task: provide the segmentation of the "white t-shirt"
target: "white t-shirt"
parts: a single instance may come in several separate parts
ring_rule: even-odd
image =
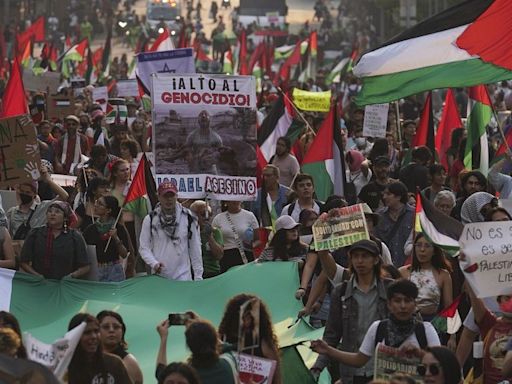
[[[241,211],[235,214],[229,214],[239,238],[241,242],[250,241],[253,239],[246,239],[246,232],[249,228],[253,230],[258,228],[258,222],[255,216],[252,212],[242,209]],[[239,248],[238,243],[235,238],[232,227],[227,218],[228,211],[216,215],[212,222],[212,226],[215,227],[220,228],[223,236],[224,248],[226,250]]]
[[[375,341],[377,329],[380,322],[380,320],[373,322],[367,332],[359,349],[359,352],[369,357],[373,357],[375,350]],[[439,346],[440,342],[438,335],[435,329],[430,322],[424,322],[425,331],[427,342],[428,347]],[[402,343],[402,345],[410,344],[419,347],[419,343],[416,337],[415,332]]]

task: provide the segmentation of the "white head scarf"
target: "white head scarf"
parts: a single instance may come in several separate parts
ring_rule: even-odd
[[[496,199],[496,197],[489,193],[485,192],[476,192],[468,197],[463,204],[461,208],[461,220],[463,224],[486,221],[484,217],[480,211],[485,205],[489,203],[494,199]]]

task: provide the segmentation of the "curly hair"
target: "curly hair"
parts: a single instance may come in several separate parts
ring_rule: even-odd
[[[256,296],[251,294],[243,293],[235,296],[230,299],[226,306],[223,317],[219,326],[219,335],[221,339],[233,345],[238,345],[238,339],[240,312],[240,307],[246,302],[257,298],[260,302],[260,326],[259,333],[261,342],[265,341],[272,349],[276,357],[279,357],[279,347],[278,341],[273,328],[270,312],[264,302]],[[279,366],[279,358],[278,359],[277,363]]]
[[[448,263],[441,248],[434,244],[429,241],[426,237],[424,233],[420,232],[416,236],[414,240],[414,245],[420,238],[425,238],[433,247],[433,253],[431,261],[432,266],[438,271],[444,269],[451,272],[451,267]],[[421,266],[416,255],[416,249],[417,248],[413,247],[411,271],[421,271]]]
[[[8,312],[4,311],[0,311],[0,327],[8,327],[15,331],[21,339],[22,335],[21,329],[18,321],[16,317],[12,314]],[[17,351],[16,357],[20,358],[27,358],[27,352],[22,342]]]

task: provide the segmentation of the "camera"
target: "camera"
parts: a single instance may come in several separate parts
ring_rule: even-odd
[[[172,313],[168,315],[169,324],[170,326],[175,325],[185,325],[186,321],[191,319],[190,315],[186,313]]]

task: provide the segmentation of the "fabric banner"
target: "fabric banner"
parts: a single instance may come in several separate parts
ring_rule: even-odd
[[[381,343],[379,343],[376,348],[375,354],[374,373],[374,380],[379,380],[379,383],[391,383],[392,376],[396,374],[403,374],[408,375],[415,380],[416,383],[421,384],[423,383],[422,377],[417,374],[417,367],[421,362],[419,358],[414,356],[407,356],[398,349],[387,346]]]
[[[255,78],[250,76],[154,74],[152,80],[153,128],[153,139],[157,185],[166,180],[177,184],[179,198],[201,198],[206,197],[225,200],[255,200],[257,191],[256,180],[256,107]]]
[[[131,79],[127,80],[118,80],[116,84],[117,92],[117,97],[137,97],[139,96],[139,92],[137,82],[135,79]]]
[[[348,246],[360,240],[369,239],[369,235],[363,210],[361,203],[350,206],[331,210],[328,215],[321,215],[312,227],[313,231],[314,246],[317,251],[335,249],[342,247]]]
[[[247,354],[239,353],[236,357],[239,373],[240,380],[241,384],[247,384],[260,383],[271,384],[276,368],[276,361],[263,358]]]
[[[169,51],[142,53],[137,54],[136,75],[144,92],[148,94],[150,93],[151,81],[151,75],[155,73],[168,73],[173,74],[186,73],[191,74],[196,72],[193,52],[193,48],[185,48],[181,49],[176,49]]]
[[[39,179],[40,157],[39,150],[36,138],[36,129],[32,121],[28,115],[22,115],[0,120],[0,189],[9,189],[20,183]]]
[[[70,362],[84,330],[87,324],[84,322],[66,333],[63,338],[57,340],[51,344],[47,344],[40,341],[27,332],[23,333],[23,343],[26,349],[28,359],[39,363],[49,368],[55,375],[58,379],[62,380],[67,372],[67,368]]]
[[[312,92],[298,89],[294,87],[293,92],[293,100],[296,106],[300,109],[306,111],[311,111],[328,112],[330,108],[331,96],[331,91],[317,92]]]
[[[23,81],[24,87],[26,91],[43,92],[51,94],[56,94],[60,85],[60,80],[61,74],[58,72],[45,72],[39,75],[34,74],[34,72],[30,69],[23,69]]]
[[[460,261],[461,268],[464,272],[466,278],[477,297],[481,298],[512,294],[512,221],[506,221],[504,222],[486,222],[466,224],[459,240],[461,251],[465,256],[465,260]]]
[[[381,104],[367,105],[365,109],[363,127],[363,136],[368,137],[385,137],[388,119],[389,103]]]
[[[95,315],[102,310],[114,310],[121,314],[127,327],[126,338],[131,353],[136,357],[146,378],[154,378],[155,360],[159,344],[159,337],[154,327],[171,313],[184,312],[190,310],[217,326],[222,318],[225,306],[230,298],[240,293],[250,292],[261,298],[269,308],[281,351],[281,369],[284,383],[307,384],[316,383],[308,370],[318,356],[307,347],[298,344],[306,340],[315,340],[322,336],[323,329],[314,330],[302,320],[291,327],[302,305],[298,300],[290,300],[299,284],[298,265],[293,262],[274,262],[258,264],[252,263],[234,268],[219,276],[201,281],[174,281],[156,276],[140,276],[118,283],[102,283],[75,279],[47,280],[23,273],[0,268],[0,309],[12,312],[20,321],[22,330],[30,333],[40,341],[50,344],[66,331],[69,320],[78,312],[86,312]],[[184,361],[191,355],[185,344],[184,327],[171,327],[168,335],[173,344],[168,349],[168,361]],[[263,281],[279,281],[279,290],[272,284],[262,284]],[[319,383],[331,383],[322,379]]]

